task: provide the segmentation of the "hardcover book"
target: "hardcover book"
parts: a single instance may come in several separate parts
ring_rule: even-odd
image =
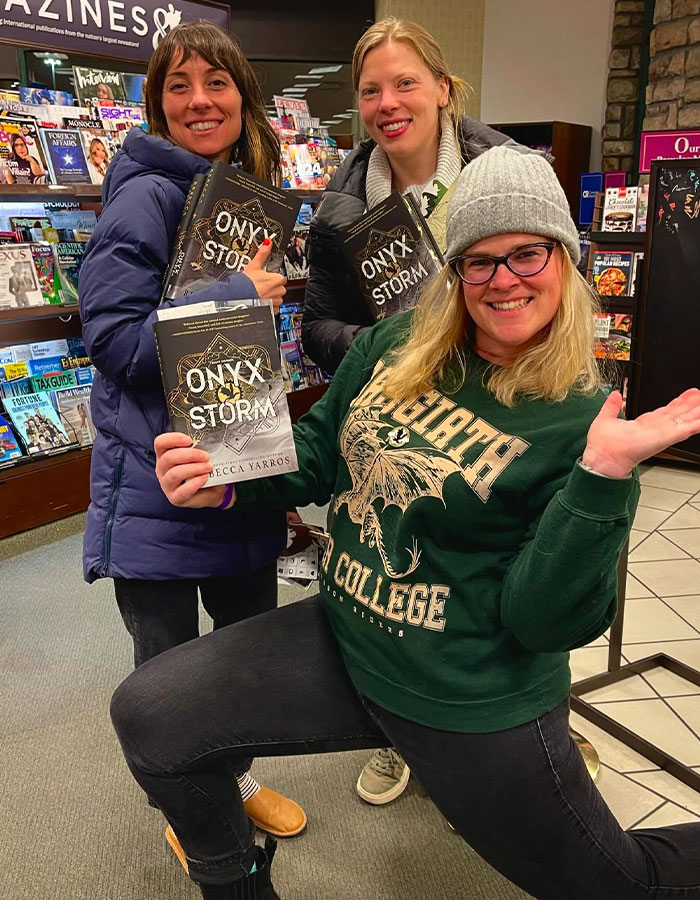
[[[609,252],[593,252],[592,267],[593,285],[598,293],[603,296],[629,296],[632,292],[633,281],[632,274],[634,253],[630,251],[619,251]]]
[[[189,435],[195,444],[208,452],[214,468],[208,484],[217,485],[298,470],[290,417],[280,367],[280,361],[271,306],[264,305],[225,309],[219,304],[203,303],[177,309],[178,313],[186,311],[187,315],[173,316],[174,309],[159,310],[154,330],[166,399],[173,429]]]
[[[631,344],[632,316],[627,313],[598,313],[595,319],[595,356],[599,358],[626,361],[630,361]]]
[[[161,296],[161,303],[165,298],[165,291],[173,274],[174,270],[176,275],[180,272],[183,259],[183,243],[184,237],[193,219],[194,212],[206,180],[206,174],[198,173],[194,177],[187,194],[171,251],[169,264],[163,279],[163,290]]]
[[[6,397],[3,402],[7,413],[14,429],[21,439],[30,455],[47,452],[64,450],[70,446],[71,442],[47,394],[34,394],[18,397]]]
[[[79,104],[83,105],[94,103],[100,100],[125,101],[125,92],[121,73],[109,70],[73,66],[74,81]]]
[[[34,260],[31,244],[9,244],[0,246],[0,309],[17,309],[26,307],[43,305],[44,301]]]
[[[80,138],[80,132],[74,130],[41,128],[41,135],[46,151],[47,159],[54,183],[60,184],[90,183],[90,178],[87,161]]]
[[[635,231],[638,187],[608,187],[605,192],[602,227],[602,231],[625,232]]]
[[[231,274],[240,271],[250,262],[265,239],[269,239],[273,244],[267,267],[268,271],[284,271],[283,259],[301,206],[301,200],[246,173],[220,162],[215,162],[207,177],[194,211],[192,220],[176,250],[178,257],[172,267],[164,292],[164,297],[170,299],[191,293],[223,280]]]
[[[52,401],[57,412],[70,439],[82,447],[88,447],[93,444],[95,436],[95,430],[92,422],[90,404],[91,387],[87,385],[69,387],[55,390],[51,396]]]
[[[377,321],[413,307],[430,280],[438,273],[443,263],[442,257],[428,227],[412,199],[394,191],[390,196],[345,230],[343,242],[343,251],[355,274],[361,293],[374,320]]]

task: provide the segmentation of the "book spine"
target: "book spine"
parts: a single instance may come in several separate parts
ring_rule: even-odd
[[[169,299],[175,299],[178,295],[178,282],[187,250],[188,241],[192,225],[198,218],[210,186],[216,164],[210,169],[208,174],[199,181],[198,191],[193,180],[194,191],[188,209],[186,200],[182,218],[178,227],[169,265],[161,297],[161,303]]]
[[[188,192],[172,246],[170,260],[163,279],[163,289],[161,294],[160,303],[168,299],[166,293],[175,265],[181,253],[184,236],[191,223],[192,223],[197,202],[202,191],[206,176],[198,173],[194,178]]]
[[[415,223],[425,242],[434,255],[438,266],[441,267],[445,265],[445,261],[443,254],[436,241],[425,218],[423,216],[416,200],[411,193],[403,197],[413,218]]]

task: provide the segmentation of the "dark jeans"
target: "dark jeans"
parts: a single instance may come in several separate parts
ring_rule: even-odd
[[[259,570],[236,576],[191,580],[166,580],[162,581],[114,578],[114,586],[117,603],[124,623],[133,640],[135,668],[162,652],[199,636],[198,587],[204,609],[212,619],[215,630],[272,609],[277,606],[277,584],[276,563],[272,563]]]
[[[226,767],[245,757],[316,753],[393,745],[400,751],[442,813],[481,856],[512,881],[538,898],[597,898],[700,897],[700,824],[623,832],[593,784],[568,731],[568,710],[566,702],[541,718],[507,730],[482,735],[440,731],[405,720],[358,696],[350,681],[318,598],[312,598],[216,632],[164,654],[139,668],[117,689],[112,702],[112,718],[133,775],[166,815],[188,855],[191,877],[204,883],[226,883],[240,878],[252,859],[253,827],[246,817],[236,787],[226,776]]]
[[[219,577],[197,580],[151,580],[114,578],[114,586],[116,599],[123,621],[133,641],[135,668],[165,651],[197,638],[199,634],[198,590],[205,610],[212,619],[214,631],[276,608],[278,595],[276,561],[258,570],[237,576]],[[253,759],[246,757],[227,765],[228,778],[233,781],[250,770]],[[148,797],[152,806],[158,805],[154,798]]]

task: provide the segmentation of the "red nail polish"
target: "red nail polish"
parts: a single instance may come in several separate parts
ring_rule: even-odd
[[[265,238],[263,242],[263,246],[268,246],[272,243],[271,242],[269,238]]]

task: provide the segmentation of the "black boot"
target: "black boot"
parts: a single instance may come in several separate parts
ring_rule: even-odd
[[[256,870],[253,874],[226,885],[211,885],[203,884],[199,885],[204,900],[280,900],[271,882],[270,868],[276,849],[277,843],[275,839],[268,835],[265,841],[265,847],[256,846]]]

